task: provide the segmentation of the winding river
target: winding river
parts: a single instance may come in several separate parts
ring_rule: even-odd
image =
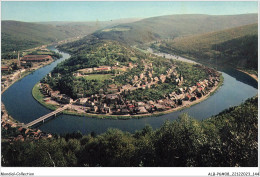
[[[181,113],[187,113],[196,119],[201,120],[217,114],[229,107],[238,105],[247,99],[254,96],[258,93],[258,83],[248,75],[231,68],[219,68],[218,70],[222,72],[224,79],[223,85],[215,94],[204,101],[191,107],[165,115],[157,117],[149,117],[140,119],[118,120],[112,120],[92,118],[67,115],[60,115],[55,118],[50,120],[39,126],[42,131],[60,134],[77,131],[80,131],[85,134],[92,132],[99,134],[104,132],[109,128],[117,128],[123,131],[133,132],[141,129],[146,125],[150,125],[154,128],[158,128],[167,120],[175,120]],[[59,63],[69,58],[69,54],[59,51],[52,46],[48,48],[55,51],[63,55],[64,57],[50,64],[35,71],[14,84],[2,94],[2,101],[5,105],[7,110],[12,117],[21,122],[27,123],[48,113],[52,112],[39,104],[32,96],[31,91],[34,85],[38,82],[54,68]]]

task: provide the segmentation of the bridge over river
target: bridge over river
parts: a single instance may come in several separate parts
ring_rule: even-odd
[[[42,121],[44,122],[45,119],[47,119],[52,116],[58,114],[58,113],[63,111],[72,105],[70,104],[68,104],[64,106],[60,108],[59,108],[56,110],[37,119],[25,125],[28,127],[30,127]]]

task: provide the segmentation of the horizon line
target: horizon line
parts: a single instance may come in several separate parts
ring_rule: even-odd
[[[142,20],[152,18],[167,16],[182,15],[200,15],[217,16],[224,16],[241,15],[251,15],[255,14],[258,15],[258,13],[250,13],[228,14],[203,14],[197,13],[195,14],[178,14],[162,15],[158,16],[144,17],[135,17],[123,18],[107,20],[103,20],[101,21],[97,19],[92,21],[65,21],[67,20],[61,21],[23,21],[19,20],[7,19],[5,20],[1,19],[1,21],[13,21],[29,23],[53,23],[57,22],[70,23],[76,23],[97,22],[106,22],[120,20],[124,20],[137,19]]]

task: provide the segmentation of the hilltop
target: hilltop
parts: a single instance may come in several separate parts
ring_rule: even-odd
[[[239,67],[252,69],[252,68],[257,70],[257,65],[258,47],[257,43],[258,39],[258,24],[252,24],[229,29],[216,32],[212,32],[200,35],[196,35],[184,37],[180,37],[173,40],[168,41],[164,41],[158,44],[154,44],[153,46],[161,51],[168,53],[173,53],[186,56],[191,57],[195,60],[203,62],[218,64],[223,64],[227,63],[232,65],[235,67]]]
[[[63,22],[59,21],[55,22],[37,22],[36,24],[50,25],[51,26],[62,32],[63,32],[70,36],[84,36],[90,34],[99,29],[101,29],[107,27],[111,27],[124,23],[130,23],[135,22],[141,20],[137,18],[127,18],[125,19],[119,19],[107,21],[91,21],[73,22]]]
[[[226,29],[250,24],[257,23],[257,14],[230,15],[203,15],[194,14],[190,15],[172,15],[147,18],[136,22],[123,24],[119,25],[109,28],[99,30],[92,35],[102,39],[110,39],[115,40],[126,43],[131,45],[136,44],[141,44],[149,42],[156,40],[165,39],[172,39],[177,37],[204,33],[222,30]]]

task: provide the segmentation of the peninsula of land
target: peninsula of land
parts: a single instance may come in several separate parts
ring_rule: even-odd
[[[198,64],[192,64],[164,58],[142,52],[114,41],[103,40],[92,39],[82,39],[88,41],[88,46],[83,42],[79,49],[70,47],[73,43],[61,45],[60,48],[68,52],[72,55],[71,59],[63,62],[59,65],[38,84],[34,87],[33,92],[34,98],[47,107],[53,110],[69,104],[68,109],[65,113],[79,115],[83,115],[102,118],[119,117],[123,118],[130,117],[140,117],[165,114],[197,103],[205,99],[221,85],[222,79],[221,74],[215,70]],[[77,54],[73,53],[77,50]]]

